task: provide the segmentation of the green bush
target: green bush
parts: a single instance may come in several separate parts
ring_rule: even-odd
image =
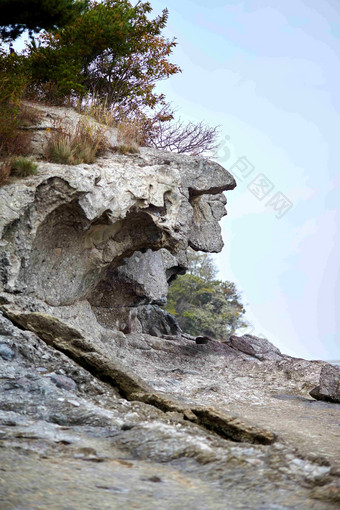
[[[19,156],[12,162],[10,174],[17,177],[25,177],[29,176],[34,175],[37,173],[37,163],[35,162],[30,158],[22,156]]]
[[[170,285],[166,310],[176,317],[183,331],[194,336],[205,335],[221,340],[226,339],[237,329],[246,325],[243,316],[245,312],[238,292],[234,283],[216,280],[217,270],[210,255],[190,251],[188,253],[188,273],[179,277]]]

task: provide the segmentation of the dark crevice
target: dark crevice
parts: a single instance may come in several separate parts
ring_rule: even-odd
[[[235,185],[232,185],[228,187],[222,186],[224,187],[210,187],[212,188],[200,190],[188,187],[189,195],[189,200],[190,202],[194,199],[203,195],[215,195],[220,194],[226,191],[234,189]]]

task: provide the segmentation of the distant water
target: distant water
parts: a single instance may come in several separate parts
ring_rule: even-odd
[[[340,360],[330,360],[332,361],[328,361],[328,363],[335,365],[339,365],[340,367]]]

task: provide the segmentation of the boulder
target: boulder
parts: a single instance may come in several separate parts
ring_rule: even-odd
[[[254,336],[254,335],[247,334],[240,337],[232,335],[229,340],[229,345],[235,349],[239,351],[254,357],[260,360],[271,359],[281,359],[282,356],[280,350],[271,343],[267,339]]]
[[[319,385],[310,391],[310,395],[315,399],[320,400],[337,403],[340,403],[340,367],[330,364],[326,364],[322,369],[320,375]]]

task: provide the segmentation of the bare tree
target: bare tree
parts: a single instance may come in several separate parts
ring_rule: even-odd
[[[196,123],[191,122],[185,123],[181,120],[175,121],[171,120],[164,122],[158,122],[157,126],[153,125],[152,135],[146,141],[147,145],[153,147],[164,150],[168,150],[179,153],[188,153],[192,155],[198,155],[210,152],[218,147],[219,126],[214,127],[210,127],[202,122]]]

